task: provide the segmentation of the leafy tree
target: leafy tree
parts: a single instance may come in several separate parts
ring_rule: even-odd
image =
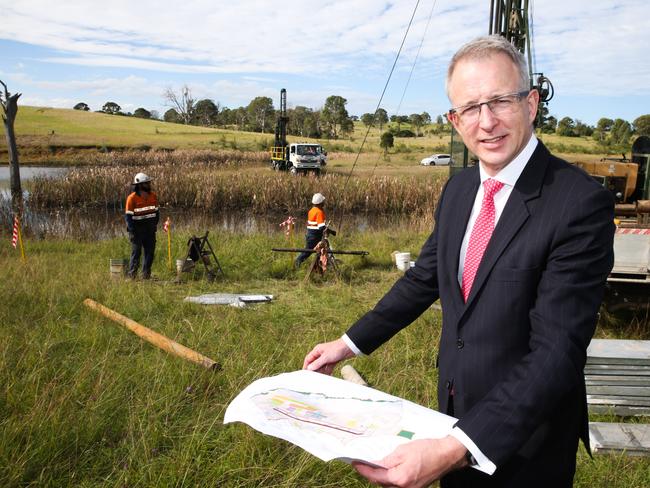
[[[181,88],[180,93],[174,92],[171,88],[167,88],[163,93],[163,97],[169,106],[175,110],[181,122],[185,124],[190,124],[191,120],[192,120],[195,108],[195,103],[190,89],[186,84]]]
[[[385,132],[381,134],[380,142],[380,146],[384,151],[384,155],[386,155],[388,151],[388,149],[393,147],[394,145],[394,137],[392,133],[390,132]]]
[[[164,113],[163,120],[166,122],[176,123],[180,123],[183,121],[182,120],[178,113],[175,109],[171,108]]]
[[[547,117],[546,118],[541,128],[540,128],[543,134],[544,133],[551,134],[556,132],[557,127],[558,123],[557,119],[553,116],[552,115]]]
[[[640,136],[644,135],[646,136],[650,136],[650,114],[646,114],[648,115],[643,115],[636,118],[633,122],[634,130],[636,134]]]
[[[409,116],[408,119],[415,131],[416,136],[420,136],[420,129],[424,123],[424,122],[421,115],[419,114],[414,113]]]
[[[602,132],[605,133],[610,131],[614,122],[612,119],[603,117],[599,119],[596,126],[597,130]]]
[[[380,132],[382,130],[384,125],[388,123],[388,115],[385,109],[381,108],[378,108],[375,113],[375,124],[379,124],[379,128]]]
[[[436,124],[438,124],[440,126],[444,125],[444,119],[442,115],[438,115],[436,118]]]
[[[557,126],[556,133],[561,136],[567,136],[572,137],[575,135],[574,132],[575,123],[574,123],[573,119],[567,116],[563,118],[559,121]]]
[[[361,120],[363,124],[367,127],[369,127],[373,126],[375,122],[375,118],[372,114],[368,113],[364,113],[361,117]]]
[[[339,130],[343,132],[349,132],[354,128],[350,126],[350,119],[346,108],[347,100],[341,96],[333,95],[327,98],[324,106],[321,112],[322,119],[328,129],[328,133],[330,137],[337,138]]]
[[[151,112],[143,108],[139,108],[134,111],[133,116],[139,118],[150,119],[151,117]]]
[[[78,110],[89,111],[90,109],[90,108],[87,104],[83,102],[78,102],[73,108],[74,110]]]
[[[115,114],[119,114],[121,110],[121,108],[117,103],[109,101],[104,104],[102,108],[102,112],[113,115]]]
[[[632,135],[632,128],[630,123],[622,119],[619,118],[615,119],[610,132],[610,139],[612,144],[617,145],[623,145],[628,144],[630,139]]]
[[[303,106],[296,106],[295,109],[289,109],[288,114],[289,119],[287,131],[291,134],[298,135],[302,137],[320,137],[319,118],[319,113],[310,108]]]
[[[580,136],[590,136],[592,135],[594,131],[593,127],[590,126],[576,119],[574,131],[575,135]]]
[[[223,126],[234,123],[234,119],[233,112],[230,108],[226,107],[222,107],[219,114],[217,118],[217,125]]]
[[[242,130],[244,127],[248,119],[248,113],[246,108],[242,107],[238,107],[238,108],[233,110],[232,113],[233,121],[236,125],[238,130]]]
[[[199,101],[195,105],[192,123],[204,126],[209,126],[216,125],[219,113],[219,104],[209,99],[204,99]]]
[[[428,112],[424,111],[421,115],[423,123],[423,125],[427,125],[431,123],[432,120],[430,115]]]
[[[248,105],[247,110],[250,117],[249,121],[253,123],[254,130],[260,130],[264,134],[266,125],[269,119],[271,119],[275,113],[272,98],[260,96],[253,99]]]

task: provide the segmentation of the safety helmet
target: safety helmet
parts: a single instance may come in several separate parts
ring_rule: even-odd
[[[134,178],[133,184],[137,184],[149,182],[153,179],[147,175],[143,173],[137,173]]]
[[[321,204],[325,201],[325,197],[320,193],[315,193],[312,198],[312,204],[316,205]]]

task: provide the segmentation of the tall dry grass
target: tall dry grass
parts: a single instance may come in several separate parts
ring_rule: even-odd
[[[144,153],[130,152],[102,155],[108,160],[96,166],[72,169],[64,178],[39,178],[34,180],[29,205],[37,209],[54,208],[121,207],[129,190],[129,183],[136,168],[154,177],[154,185],[163,206],[214,211],[249,209],[256,212],[290,212],[304,209],[314,192],[320,192],[328,196],[329,211],[350,213],[430,215],[444,183],[444,177],[432,175],[425,178],[376,176],[368,178],[351,178],[346,186],[346,177],[334,174],[318,178],[312,176],[298,177],[263,170],[247,171],[244,165],[257,166],[266,162],[266,153],[248,153],[200,151],[176,151],[172,153],[158,151]]]

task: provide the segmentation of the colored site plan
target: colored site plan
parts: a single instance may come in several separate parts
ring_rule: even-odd
[[[457,419],[397,397],[372,389],[329,376],[307,371],[296,371],[258,380],[247,387],[230,403],[224,418],[224,423],[240,421],[261,432],[292,442],[325,461],[338,459],[349,462],[355,460],[375,465],[399,445],[412,439],[445,437]]]

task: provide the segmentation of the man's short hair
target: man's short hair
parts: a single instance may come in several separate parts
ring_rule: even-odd
[[[511,43],[503,37],[499,35],[490,35],[477,38],[469,42],[463,46],[455,53],[450,62],[447,73],[446,84],[446,92],[449,97],[449,86],[451,78],[458,62],[464,59],[482,59],[497,54],[504,54],[509,58],[517,68],[519,75],[519,90],[526,90],[530,88],[530,79],[526,60],[523,54]]]

